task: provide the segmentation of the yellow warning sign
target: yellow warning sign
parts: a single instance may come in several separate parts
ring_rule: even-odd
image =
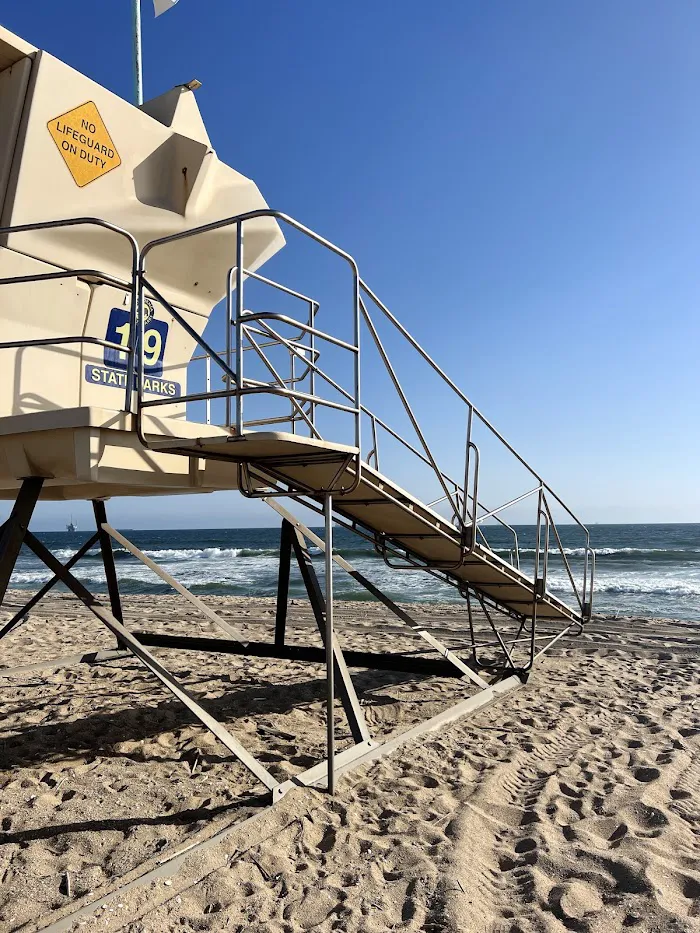
[[[79,187],[83,187],[121,165],[121,159],[94,102],[89,101],[66,113],[49,121],[48,128],[74,180]]]

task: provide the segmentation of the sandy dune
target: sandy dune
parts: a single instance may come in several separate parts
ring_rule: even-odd
[[[535,931],[700,931],[700,687],[697,674],[700,628],[687,623],[611,620],[594,623],[583,638],[566,642],[540,665],[526,686],[498,704],[342,778],[334,801],[319,791],[295,791],[275,808],[265,809],[259,785],[133,660],[2,677],[3,726],[0,735],[0,931],[36,930],[113,890],[119,895],[68,928],[132,931],[213,930],[290,933],[304,930],[511,933]],[[324,755],[323,687],[315,665],[165,650],[161,658],[271,769],[303,770]],[[359,671],[353,674],[372,733],[385,736],[436,713],[466,694],[460,679]],[[2,647],[0,663],[11,667],[111,643],[109,636],[66,596],[50,598]],[[373,604],[351,604],[340,608],[340,637],[345,647],[416,651],[417,644]],[[175,597],[134,597],[126,603],[130,627],[213,634],[212,628]],[[273,616],[272,601],[219,598],[210,602],[251,638],[269,637]],[[453,647],[464,643],[463,619],[455,606],[416,610]],[[305,605],[292,606],[291,640],[317,644]],[[232,825],[226,838],[169,866],[169,856]],[[163,861],[162,877],[124,892],[124,883]],[[236,822],[254,813],[257,819],[236,830]],[[347,732],[339,711],[338,733]]]

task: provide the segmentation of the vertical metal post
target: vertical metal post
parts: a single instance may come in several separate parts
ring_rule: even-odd
[[[473,408],[470,404],[468,408],[467,432],[466,436],[465,459],[464,494],[462,506],[463,510],[462,515],[462,520],[463,530],[466,526],[467,518],[470,516],[468,503],[469,501],[469,487],[471,460],[471,445],[473,418]],[[474,511],[476,511],[476,503],[473,504]]]
[[[330,795],[335,795],[335,744],[334,721],[334,630],[333,607],[333,541],[332,518],[332,497],[329,493],[325,499],[325,591],[326,613],[326,664],[327,686],[327,755],[328,775],[327,784]]]
[[[315,397],[315,371],[314,366],[316,365],[315,342],[315,333],[309,334],[310,360],[313,365],[310,369],[309,374],[309,389],[311,397]],[[309,301],[309,326],[315,329],[315,320],[319,305],[313,301]],[[316,427],[315,419],[316,413],[316,405],[314,401],[310,401],[310,419],[313,426]]]
[[[239,436],[243,434],[243,398],[242,393],[244,384],[243,371],[243,337],[242,322],[244,306],[243,299],[243,279],[244,259],[243,250],[244,246],[243,223],[239,222],[237,226],[237,256],[236,279],[236,374],[238,385],[238,393],[236,397],[236,431]]]
[[[206,391],[208,395],[211,391],[211,356],[207,353],[206,360]],[[211,398],[206,398],[206,424],[211,425]]]
[[[471,599],[469,590],[467,589],[464,594],[466,598],[467,606],[468,620],[471,642],[471,650],[473,663],[478,667],[479,663],[477,654],[472,605],[471,604]]]
[[[134,89],[134,99],[137,106],[140,106],[143,102],[143,84],[142,51],[141,12],[140,0],[132,0],[133,40],[133,67]]]
[[[232,350],[231,341],[233,322],[232,297],[233,277],[236,271],[237,267],[233,267],[228,271],[227,282],[226,305],[226,342],[225,346],[226,352],[226,363],[229,369],[232,369]],[[228,429],[232,426],[231,409],[231,397],[228,393],[225,399],[225,425]],[[225,378],[225,384],[227,393],[231,392],[231,379],[227,372]]]
[[[137,335],[137,323],[139,311],[139,298],[141,287],[140,264],[140,253],[139,249],[134,249],[132,260],[132,282],[130,308],[130,326],[128,334],[128,352],[125,397],[125,411],[131,413],[137,363],[136,359]]]
[[[280,555],[276,612],[275,637],[275,646],[284,647],[285,643],[285,635],[288,604],[290,570],[292,547],[293,527],[289,521],[283,520],[281,528],[280,547]]]
[[[585,616],[585,609],[587,601],[587,592],[588,570],[590,546],[590,540],[587,538],[584,550],[583,580],[581,601],[583,613]]]
[[[371,414],[372,435],[373,446],[367,458],[368,465],[372,455],[374,458],[375,469],[379,471],[379,458],[378,439],[376,419],[375,415]]]
[[[95,499],[92,502],[102,559],[104,566],[107,586],[112,614],[119,622],[123,624],[123,615],[113,551],[110,537],[102,526],[107,523],[106,509],[104,501]]]
[[[530,638],[530,661],[526,669],[530,668],[534,661],[534,653],[536,632],[538,600],[544,593],[545,576],[540,577],[540,569],[542,545],[542,532],[541,527],[543,514],[544,492],[541,485],[538,496],[535,553],[535,561],[533,587],[533,599]],[[543,570],[546,576],[546,557]]]
[[[356,412],[355,417],[355,445],[358,449],[358,481],[362,468],[362,450],[361,441],[362,421],[361,398],[361,365],[360,346],[361,324],[361,300],[359,275],[355,266],[353,271],[354,283],[354,341],[356,349],[354,356],[354,383]]]
[[[292,539],[292,544],[322,642],[326,647],[326,602],[313,566],[304,534],[292,519],[294,533]],[[361,707],[341,650],[336,642],[334,646],[334,691],[337,683],[338,694],[343,704],[353,738],[358,744],[370,738]]]
[[[289,355],[290,359],[290,387],[293,393],[296,391],[295,368],[295,355],[290,351]],[[296,435],[296,416],[295,412],[294,399],[290,398],[291,424],[291,433]]]
[[[471,526],[469,536],[470,538],[467,549],[468,552],[473,552],[477,543],[478,523],[477,519],[478,511],[478,494],[480,462],[480,452],[478,447],[474,442],[470,440],[468,446],[468,450],[474,452],[474,474],[472,492],[472,503]],[[468,490],[465,486],[464,495],[464,501],[466,502],[468,498]],[[463,530],[463,536],[466,536],[466,526]]]
[[[137,376],[136,382],[137,396],[137,425],[140,431],[142,427],[142,407],[144,387],[144,341],[145,331],[144,308],[144,260],[141,256],[140,263],[136,297],[136,332],[133,353]]]
[[[103,529],[103,525],[107,523],[106,508],[103,500],[92,500],[98,538],[105,574],[112,615],[123,625],[123,614],[118,582],[111,539],[108,533]],[[117,648],[123,649],[127,646],[121,639],[117,638]]]

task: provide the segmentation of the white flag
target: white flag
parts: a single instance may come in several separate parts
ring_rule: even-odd
[[[179,0],[154,0],[154,9],[156,17],[160,15],[173,7]]]

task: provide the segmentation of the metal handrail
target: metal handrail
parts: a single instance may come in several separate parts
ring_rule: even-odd
[[[465,463],[465,488],[468,483],[470,468],[470,449],[478,461],[479,449],[471,440],[473,420],[476,417],[530,473],[538,482],[538,486],[532,491],[502,506],[493,512],[501,511],[539,490],[546,490],[560,505],[584,533],[586,551],[590,550],[590,535],[588,530],[572,511],[540,476],[491,424],[402,325],[361,279],[360,284],[361,288],[399,331],[468,407],[467,452]],[[473,508],[470,549],[475,546],[477,529],[476,511],[477,513],[476,495],[472,495]],[[572,582],[574,593],[580,603],[580,598],[571,574],[570,564],[561,546],[561,554]],[[462,498],[463,512],[463,526],[466,527],[468,504],[468,497],[464,494]],[[372,332],[377,333],[370,322],[365,303],[361,300],[361,307]],[[416,419],[403,396],[402,401],[415,427]],[[454,502],[445,489],[447,499],[454,508]],[[425,445],[425,440],[417,430],[420,440]],[[439,469],[435,466],[436,474],[440,474]],[[391,369],[387,366],[389,373],[393,378]],[[548,544],[545,556],[548,559]],[[388,361],[382,354],[386,366]],[[478,486],[477,478],[475,493]]]
[[[476,407],[423,348],[400,323],[361,278],[360,281],[361,288],[399,331],[443,380],[447,384],[452,388],[459,398],[467,404],[473,413],[516,458],[531,474],[557,501],[577,524],[588,533],[588,531],[580,520],[566,505],[556,493],[512,446]]]
[[[273,422],[291,421],[293,431],[302,421],[316,437],[315,407],[320,405],[351,412],[355,417],[356,448],[359,452],[353,489],[359,484],[362,471],[361,415],[370,417],[373,442],[366,459],[379,469],[378,428],[385,430],[431,468],[444,493],[430,505],[448,502],[462,540],[462,558],[454,567],[460,567],[482,538],[487,549],[493,551],[484,533],[485,523],[491,518],[514,535],[516,562],[519,567],[519,546],[516,531],[499,514],[539,492],[538,530],[544,517],[547,526],[542,555],[545,578],[549,557],[549,530],[551,526],[579,608],[584,608],[592,563],[589,532],[580,519],[479,410],[400,323],[360,276],[355,262],[350,255],[289,216],[273,210],[257,210],[152,241],[143,249],[140,264],[141,287],[152,288],[145,278],[145,263],[151,248],[229,226],[236,227],[238,264],[229,271],[227,293],[227,339],[232,326],[236,332],[236,361],[231,360],[231,347],[227,342],[226,391],[187,395],[184,400],[236,398],[236,430],[242,432],[245,425],[272,423],[273,419],[243,420],[243,397],[263,393],[282,395],[289,399],[291,408],[288,418],[275,418]],[[244,268],[244,224],[262,216],[290,225],[345,260],[352,268],[354,287],[353,300],[354,340],[351,344],[315,327],[314,318],[319,306],[308,296]],[[370,300],[467,407],[468,417],[465,456],[465,481],[463,487],[442,471],[402,387],[370,315],[365,297]],[[369,410],[360,400],[359,319],[364,320],[419,442],[419,450]],[[472,433],[478,421],[536,480],[536,487],[491,510],[479,502],[479,471],[480,451]],[[243,280],[249,276],[310,304],[309,324],[273,311],[250,312],[243,305]],[[317,365],[318,355],[314,347],[309,360],[307,347],[301,342],[302,336],[321,339],[352,353],[355,358],[355,392],[349,393]],[[583,532],[585,562],[583,591],[579,590],[547,500],[556,503]],[[243,356],[250,348],[274,377],[273,383],[258,383],[243,375]],[[351,404],[343,405],[321,397],[313,386],[311,393],[299,389],[305,378],[321,378]],[[287,380],[268,360],[263,350],[269,346],[284,346],[289,353],[290,376]],[[295,338],[285,338],[271,325],[271,321],[295,328]],[[141,388],[139,408],[165,403],[169,400],[143,400]],[[303,360],[303,375],[296,374],[295,359]],[[270,337],[272,341],[254,341],[253,334]],[[540,552],[537,548],[535,579],[539,572]],[[210,349],[199,337],[195,337],[208,353]],[[235,279],[235,303],[231,300]]]
[[[378,448],[376,429],[377,424],[427,465],[432,467],[433,463],[410,443],[367,407],[362,404],[361,411],[370,417],[372,424],[373,447],[365,459],[368,466],[372,455],[375,459],[375,468],[379,471]],[[294,345],[292,341],[283,337],[268,324],[263,321],[262,326],[266,334],[277,338],[269,343],[286,346],[291,355],[296,355],[301,357],[302,349]],[[349,400],[353,400],[351,394],[336,382],[314,362],[306,361],[308,366],[337,391]],[[518,538],[515,529],[496,515],[497,509],[493,513],[500,524],[513,534],[516,558],[515,566],[520,567]],[[455,496],[464,493],[458,483],[442,471],[443,478],[454,486]],[[429,504],[429,508],[449,498],[445,495]],[[255,423],[265,423],[265,419]],[[478,507],[486,508],[478,502]],[[252,425],[248,420],[245,424]],[[276,419],[278,424],[281,419]]]
[[[575,582],[569,561],[567,557],[557,528],[552,516],[546,496],[543,496],[543,503],[547,514],[549,525],[554,533],[559,551],[568,575],[575,595],[581,609],[583,609],[583,602]]]
[[[0,343],[0,349],[84,343],[122,351],[127,355],[125,411],[131,411],[133,386],[137,389],[136,423],[139,437],[146,448],[151,446],[143,431],[143,412],[147,407],[173,404],[173,398],[145,399],[144,293],[148,292],[160,302],[205,353],[191,357],[191,361],[206,360],[206,390],[179,397],[177,402],[206,401],[207,423],[211,422],[211,400],[225,398],[227,409],[226,427],[231,427],[231,399],[236,401],[235,426],[241,434],[245,426],[291,421],[293,433],[300,424],[320,439],[315,410],[320,406],[351,414],[355,425],[355,451],[337,473],[332,485],[355,463],[353,484],[340,493],[357,488],[365,471],[371,485],[373,472],[365,467],[373,461],[379,472],[378,429],[383,429],[432,469],[444,493],[427,507],[448,502],[453,517],[438,532],[460,544],[460,560],[443,570],[447,573],[462,566],[481,538],[495,558],[482,527],[491,518],[513,534],[517,567],[520,555],[517,533],[499,514],[538,492],[537,541],[533,587],[546,586],[550,551],[550,527],[583,618],[591,618],[596,556],[590,546],[590,533],[570,508],[482,414],[362,280],[355,260],[348,253],[287,215],[269,208],[237,215],[151,241],[141,252],[135,238],[125,230],[98,218],[77,218],[0,228],[0,235],[88,224],[125,236],[131,247],[131,282],[92,269],[66,270],[0,279],[0,284],[44,281],[70,277],[102,283],[131,292],[131,326],[126,346],[92,337],[62,337]],[[270,218],[290,226],[344,260],[351,268],[353,284],[352,318],[354,331],[352,343],[315,326],[319,303],[309,296],[244,267],[244,224],[259,218]],[[237,263],[228,272],[225,360],[188,322],[183,312],[171,304],[146,277],[146,259],[153,248],[226,227],[234,227],[237,243]],[[465,405],[468,415],[463,488],[442,470],[398,377],[364,300],[371,301]],[[489,511],[479,500],[480,451],[472,434],[477,421],[536,479],[538,486]],[[422,448],[415,447],[361,402],[360,322],[364,320]],[[244,308],[243,282],[250,277],[308,305],[308,323],[273,311],[250,311]],[[580,591],[547,500],[557,504],[576,523],[585,536],[583,586]],[[318,366],[317,339],[352,354],[354,374],[353,392],[348,392]],[[256,394],[276,395],[289,400],[289,417],[243,422],[243,399]],[[273,376],[272,383],[243,377],[244,355],[251,350]],[[289,379],[273,365],[264,351],[271,347],[285,347],[289,355]],[[371,419],[372,445],[364,464],[361,426],[363,414]],[[332,401],[316,391],[316,379],[321,379],[340,393],[348,404]],[[211,359],[224,371],[225,390],[211,391]],[[269,322],[294,328],[294,335],[285,339]],[[236,335],[234,367],[231,343],[232,327]],[[386,556],[389,550],[385,535],[380,539]],[[405,509],[400,497],[391,501]],[[310,391],[301,391],[308,378]],[[232,296],[235,281],[235,313]],[[257,340],[253,335],[274,338]]]
[[[102,346],[108,348],[118,350],[127,354],[133,351],[129,348],[119,344],[98,338],[85,335],[80,336],[70,336],[47,338],[36,338],[25,340],[4,342],[0,343],[0,350],[5,349],[35,347],[59,345],[81,344],[85,343]]]
[[[154,248],[226,227],[236,226],[237,264],[235,268],[236,290],[236,313],[233,322],[231,310],[231,274],[229,274],[227,290],[227,340],[229,339],[231,324],[236,327],[236,375],[230,366],[226,366],[227,389],[236,400],[236,432],[243,434],[243,397],[247,393],[243,374],[242,327],[244,316],[243,293],[244,267],[244,224],[248,221],[263,218],[274,219],[289,226],[318,243],[344,260],[351,268],[353,284],[353,344],[346,347],[354,347],[354,402],[355,446],[357,450],[355,477],[351,487],[341,491],[347,493],[357,488],[362,477],[360,343],[360,297],[359,270],[352,256],[328,240],[284,213],[270,209],[259,209],[216,221],[150,241],[141,252],[137,288],[137,303],[141,348],[144,340],[144,324],[141,312],[146,257]],[[148,442],[142,429],[144,355],[141,351],[139,358],[137,429],[140,440],[148,447]],[[322,402],[315,394],[312,381],[312,392],[306,395],[311,404],[312,419],[316,404]],[[312,341],[316,336],[312,325],[308,325]],[[230,389],[230,378],[238,385],[235,390]],[[195,339],[203,346],[202,340],[196,335]],[[299,321],[291,321],[296,326],[301,326]]]
[[[286,389],[286,382],[279,374],[265,355],[262,349],[257,343],[247,327],[242,330],[250,342],[252,348],[256,351],[258,356],[268,369],[279,386]],[[311,431],[319,440],[321,436],[314,424],[295,397],[289,396],[293,409],[296,409],[299,414],[309,427]]]
[[[416,418],[408,402],[397,376],[379,336],[367,312],[362,299],[359,300],[364,319],[391,379],[409,417],[416,433],[448,499],[456,515],[460,511],[451,493],[444,480],[443,475],[438,466]]]
[[[79,217],[59,220],[35,222],[0,228],[0,238],[20,233],[77,226],[98,226],[125,238],[131,247],[131,284],[124,282],[116,277],[94,270],[73,270],[61,269],[53,273],[40,273],[35,276],[20,276],[0,279],[0,284],[24,283],[69,277],[93,277],[131,292],[131,321],[136,320],[138,309],[137,284],[141,257],[138,241],[130,232],[101,218],[91,217]],[[128,355],[124,410],[131,413],[136,358],[135,347],[135,333],[136,329],[133,325],[129,330],[129,339],[126,347],[119,345],[119,349]]]

